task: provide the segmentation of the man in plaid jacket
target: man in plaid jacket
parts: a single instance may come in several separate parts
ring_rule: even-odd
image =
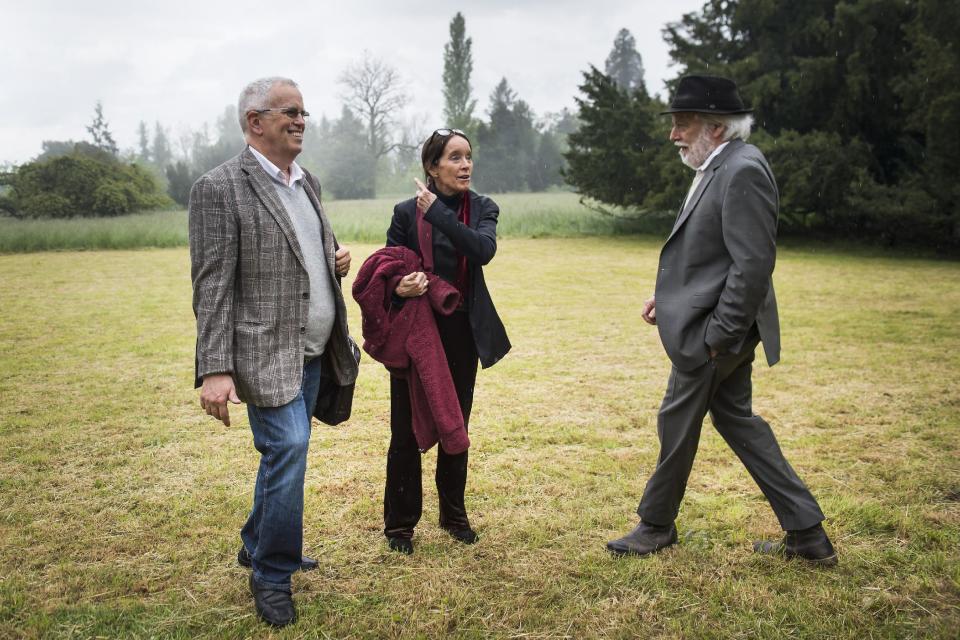
[[[350,270],[350,251],[337,248],[332,229],[320,203],[320,183],[294,161],[302,149],[306,113],[298,86],[286,78],[267,78],[251,82],[240,95],[237,114],[248,145],[241,154],[203,175],[192,188],[189,206],[189,228],[194,311],[197,319],[196,386],[201,387],[200,404],[208,414],[230,426],[228,403],[246,402],[255,447],[261,454],[252,510],[241,534],[240,564],[252,567],[250,583],[259,617],[278,627],[294,622],[296,615],[291,596],[291,576],[296,570],[317,567],[317,562],[302,556],[304,476],[312,416],[317,399],[321,369],[339,385],[353,384],[359,368],[349,344],[345,305],[338,280]]]

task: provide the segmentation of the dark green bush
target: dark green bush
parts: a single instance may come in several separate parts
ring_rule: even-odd
[[[960,246],[949,212],[942,209],[921,179],[907,180],[897,185],[883,185],[874,177],[878,172],[875,155],[866,143],[855,137],[845,143],[838,133],[816,131],[805,134],[787,130],[775,138],[762,130],[750,137],[764,152],[771,164],[780,190],[780,225],[788,233],[813,233],[851,239],[874,238],[888,245],[922,245],[947,250]]]
[[[152,174],[136,165],[128,165],[115,160],[76,153],[28,163],[20,167],[8,180],[10,188],[8,201],[16,216],[33,218],[104,217],[121,215],[135,211],[169,206],[173,203],[162,193]]]
[[[11,198],[4,194],[0,194],[0,214],[13,214],[17,211]]]
[[[845,145],[838,133],[816,131],[804,135],[791,130],[774,137],[760,129],[749,140],[761,148],[771,165],[780,191],[781,226],[787,230],[799,231],[817,225],[826,226],[839,231],[849,232],[856,224],[849,219],[849,206],[847,199],[851,185],[872,179],[864,169],[872,162],[868,147],[857,139]]]
[[[56,218],[69,217],[72,210],[72,203],[65,197],[55,193],[36,193],[26,198],[22,203],[22,212],[26,217],[37,218]]]
[[[113,182],[103,182],[94,190],[94,202],[93,207],[100,215],[107,216],[117,216],[129,212],[130,201],[123,185]]]
[[[166,207],[170,207],[173,203],[151,171],[136,164],[124,165],[122,174],[125,178],[121,183],[129,205],[129,211],[139,211]]]
[[[944,251],[960,248],[960,241],[955,232],[952,218],[944,213],[934,198],[919,183],[908,183],[897,186],[880,185],[869,178],[851,185],[847,199],[850,219],[855,223],[850,230],[850,236],[879,237],[887,246],[908,245],[924,245]]]

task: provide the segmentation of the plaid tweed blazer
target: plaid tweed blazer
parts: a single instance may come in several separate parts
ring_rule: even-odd
[[[242,153],[203,175],[192,187],[189,203],[189,238],[194,309],[197,325],[195,386],[200,387],[203,376],[216,373],[232,373],[240,399],[258,406],[273,407],[289,403],[301,389],[305,330],[309,301],[309,280],[301,250],[289,215],[279,200],[272,181],[248,148]],[[324,251],[335,296],[336,320],[324,354],[324,366],[340,386],[354,383],[359,367],[348,341],[346,310],[339,281],[335,276],[335,238],[320,201],[320,184],[309,172],[303,185],[322,222]]]

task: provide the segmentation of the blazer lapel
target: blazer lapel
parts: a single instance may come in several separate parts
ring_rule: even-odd
[[[732,150],[743,143],[739,140],[731,140],[720,154],[711,161],[695,191],[691,194],[685,205],[683,205],[671,232],[667,239],[668,240],[674,236],[689,217],[697,205],[713,179],[716,171],[722,167],[723,163]]]
[[[302,267],[306,269],[305,261],[289,216],[276,194],[275,188],[271,182],[272,178],[267,175],[260,164],[247,148],[242,155],[242,166],[254,191],[265,207],[277,223],[286,238],[291,249]]]

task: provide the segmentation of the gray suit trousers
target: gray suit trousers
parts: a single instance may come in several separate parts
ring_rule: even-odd
[[[785,458],[768,423],[752,412],[752,364],[759,339],[754,330],[753,335],[746,340],[740,353],[724,353],[693,371],[684,372],[672,367],[665,396],[658,415],[658,435],[661,445],[657,467],[647,484],[637,512],[643,521],[656,525],[668,525],[676,519],[697,450],[704,417],[709,410],[715,427],[745,466],[771,505],[783,530],[806,529],[825,519],[819,505]]]

